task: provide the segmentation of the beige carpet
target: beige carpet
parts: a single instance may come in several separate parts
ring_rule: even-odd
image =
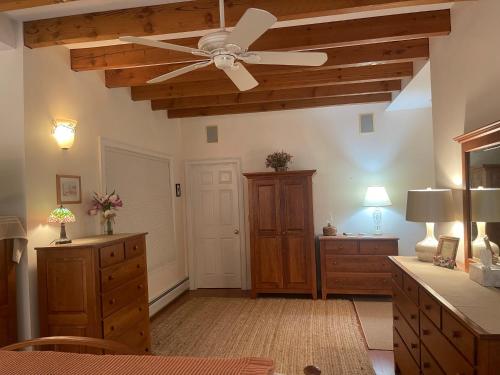
[[[354,302],[355,306],[363,331],[369,349],[376,350],[393,350],[393,338],[392,334],[393,330],[392,303],[390,300],[382,300],[374,298],[361,298],[355,297]]]
[[[345,300],[311,301],[313,300],[263,298],[254,300],[245,298],[222,298],[201,297],[191,299],[172,312],[167,311],[153,320],[151,329],[154,354],[190,356],[242,357],[251,356],[274,358],[276,365],[276,371],[288,375],[296,375],[303,374],[302,370],[306,365],[313,364],[321,368],[325,375],[374,375],[352,302]]]

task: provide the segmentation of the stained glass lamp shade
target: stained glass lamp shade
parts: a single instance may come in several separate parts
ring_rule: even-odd
[[[51,212],[48,218],[48,223],[54,223],[61,224],[60,238],[54,242],[57,244],[66,244],[73,242],[68,238],[67,238],[65,226],[66,223],[72,223],[76,222],[74,214],[68,209],[61,206]]]

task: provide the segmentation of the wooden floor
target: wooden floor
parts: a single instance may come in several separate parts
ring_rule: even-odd
[[[162,313],[166,312],[173,311],[191,299],[199,297],[220,297],[233,298],[250,297],[249,291],[245,291],[234,289],[200,289],[195,291],[189,291],[183,294],[162,310]],[[395,375],[394,364],[394,357],[392,351],[368,350],[370,359],[371,359],[376,375]]]

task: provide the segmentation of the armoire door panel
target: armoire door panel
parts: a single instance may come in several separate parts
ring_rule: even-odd
[[[279,203],[279,184],[277,180],[269,179],[270,180],[259,181],[255,183],[255,200],[254,204],[255,214],[255,222],[257,234],[260,235],[279,234],[281,230]]]
[[[306,219],[308,216],[307,189],[307,180],[303,178],[280,178],[281,194],[281,203],[283,223],[283,233],[304,233],[307,229],[307,224]]]
[[[258,250],[255,254],[255,272],[254,277],[256,277],[255,283],[257,288],[283,288],[283,270],[282,266],[283,262],[281,247],[281,238],[279,237],[260,237],[256,239],[256,246]]]
[[[283,238],[284,262],[285,288],[293,289],[302,288],[308,288],[310,284],[309,276],[310,272],[310,263],[308,253],[308,249],[305,243],[304,237],[296,236],[287,236]]]

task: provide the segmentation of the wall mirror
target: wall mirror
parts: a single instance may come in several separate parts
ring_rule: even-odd
[[[467,270],[469,262],[479,258],[481,251],[487,248],[488,238],[493,251],[498,255],[500,242],[500,121],[456,138],[454,139],[461,144],[464,187],[463,201],[464,207],[464,245]]]

